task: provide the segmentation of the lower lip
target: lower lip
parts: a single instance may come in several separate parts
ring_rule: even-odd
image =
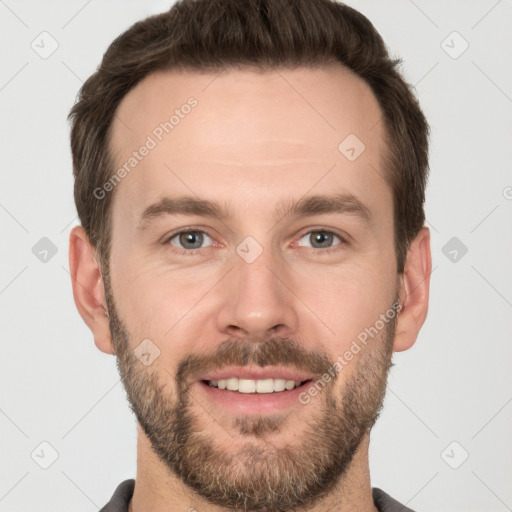
[[[311,379],[300,386],[291,390],[286,390],[281,392],[265,393],[241,393],[237,391],[222,390],[218,388],[211,386],[202,381],[198,382],[199,386],[207,396],[209,400],[218,404],[237,413],[248,414],[262,414],[280,411],[301,403],[299,399],[300,394],[306,391],[310,385],[315,384]]]

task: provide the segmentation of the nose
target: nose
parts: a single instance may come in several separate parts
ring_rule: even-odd
[[[224,297],[217,316],[218,328],[222,333],[234,337],[247,337],[290,336],[297,331],[298,321],[296,298],[291,289],[284,266],[273,260],[271,252],[265,250],[255,261],[248,263],[236,255],[234,259],[234,267],[228,276],[229,281],[223,289]]]

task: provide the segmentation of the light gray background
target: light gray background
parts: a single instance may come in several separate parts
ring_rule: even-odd
[[[395,355],[384,411],[373,432],[370,452],[372,483],[418,511],[512,511],[512,380],[510,369],[512,350],[512,221],[512,68],[512,0],[447,1],[349,1],[372,20],[394,53],[403,57],[406,79],[414,85],[431,126],[431,176],[427,198],[427,219],[432,232],[433,269],[429,317],[414,348]],[[121,480],[136,476],[136,427],[112,357],[99,352],[73,304],[66,247],[70,228],[77,223],[72,194],[72,175],[66,116],[83,81],[94,71],[109,43],[133,22],[168,8],[170,1],[32,1],[0,0],[0,137],[2,261],[0,275],[1,347],[0,370],[0,511],[64,511],[91,512],[103,506]],[[57,253],[43,263],[31,250],[43,236],[56,245]],[[51,49],[51,40],[40,35],[45,30],[58,42],[58,49],[45,60],[30,47],[32,43]],[[455,247],[442,248],[455,236],[469,249],[465,255]],[[39,466],[50,463],[53,449],[59,456],[47,470]],[[467,451],[469,458],[456,470],[463,458]],[[459,56],[466,40],[470,47]]]

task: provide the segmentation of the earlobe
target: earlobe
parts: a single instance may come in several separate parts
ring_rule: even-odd
[[[106,306],[104,285],[100,268],[95,257],[95,251],[83,227],[77,226],[71,232],[70,237],[69,260],[74,300],[81,317],[91,330],[93,334],[96,346],[102,351],[110,355],[115,353],[111,337]]]
[[[409,349],[414,343],[427,315],[428,307],[431,267],[430,233],[428,227],[423,227],[413,241],[408,251],[404,271],[401,277],[399,294],[402,308],[398,317],[394,345],[394,350],[398,352]]]

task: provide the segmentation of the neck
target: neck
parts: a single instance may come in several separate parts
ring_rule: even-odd
[[[129,512],[143,512],[147,510],[154,512],[161,512],[172,510],[211,512],[227,512],[225,508],[214,505],[206,501],[187,486],[163,464],[151,448],[149,440],[139,425],[138,429],[137,452],[137,472],[134,493],[129,505]],[[308,512],[347,512],[355,510],[362,512],[379,512],[373,502],[368,459],[369,435],[366,435],[355,454],[351,464],[343,478],[331,493],[315,504],[313,508],[307,508]],[[298,512],[306,509],[294,509]]]

